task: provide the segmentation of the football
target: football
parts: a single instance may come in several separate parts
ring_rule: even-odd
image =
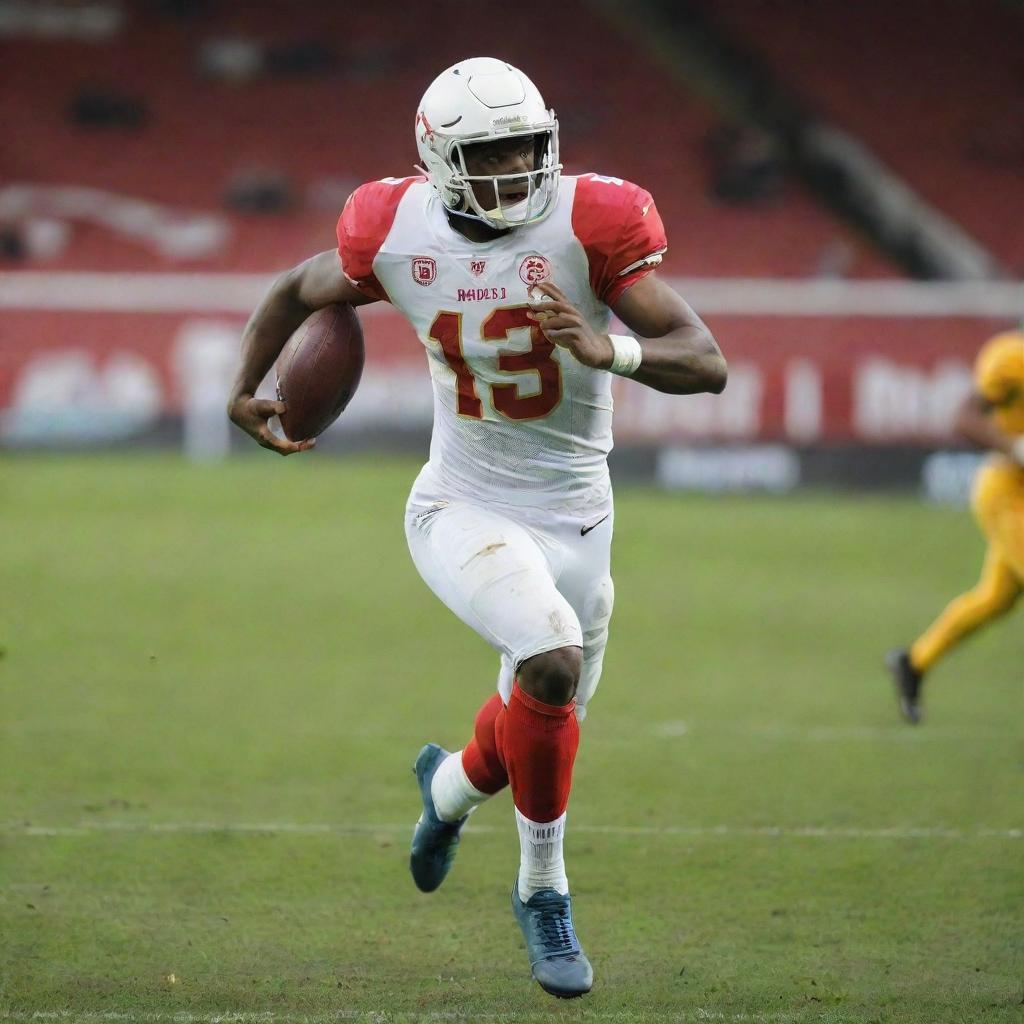
[[[352,305],[345,303],[322,308],[307,318],[285,345],[276,364],[278,399],[286,404],[287,409],[280,419],[286,437],[295,442],[320,435],[345,409],[358,387],[364,363],[364,343],[360,324]]]

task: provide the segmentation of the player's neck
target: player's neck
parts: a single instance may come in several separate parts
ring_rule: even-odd
[[[509,233],[510,229],[496,229],[478,219],[460,216],[449,211],[446,216],[452,228],[470,241],[480,243],[493,241]]]

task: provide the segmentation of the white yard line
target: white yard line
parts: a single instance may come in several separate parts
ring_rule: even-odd
[[[1013,741],[1017,738],[1009,734],[1002,735],[983,730],[970,731],[948,727],[911,728],[901,724],[892,726],[836,725],[817,725],[797,726],[769,723],[744,727],[735,731],[764,740],[788,742],[826,743],[850,741],[911,743],[982,741],[986,742]]]
[[[867,827],[814,825],[768,825],[658,826],[573,823],[571,827],[572,834],[647,837],[668,837],[688,839],[713,838],[737,839],[784,838],[834,840],[880,839],[885,840],[970,840],[985,839],[1024,840],[1024,828],[992,828],[981,826],[971,829],[906,826]],[[274,834],[372,837],[411,834],[412,824],[297,823],[281,822],[247,823],[215,822],[155,822],[97,821],[66,825],[42,825],[14,822],[0,823],[0,835],[7,838],[32,837],[69,837],[111,833],[155,835],[176,834]],[[470,824],[465,831],[478,834],[495,834],[508,832],[506,827]]]
[[[1016,742],[1018,736],[1009,733],[1001,734],[986,730],[966,730],[954,727],[931,726],[926,729],[912,728],[902,724],[894,724],[890,726],[852,725],[796,725],[780,722],[735,723],[731,724],[676,720],[666,720],[652,724],[650,730],[652,735],[665,739],[697,738],[702,739],[712,736],[718,741],[724,736],[754,737],[758,740],[801,743],[864,742],[890,742],[900,744],[909,744],[939,742]]]

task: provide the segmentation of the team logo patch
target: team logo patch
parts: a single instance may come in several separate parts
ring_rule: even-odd
[[[471,260],[469,263],[469,268],[472,274],[476,276],[480,276],[484,273],[486,266],[486,260]]]
[[[523,282],[529,285],[535,284],[547,280],[551,275],[551,269],[550,262],[543,256],[534,254],[524,258],[519,269],[519,274]]]
[[[436,263],[434,259],[429,257],[417,257],[412,260],[411,267],[412,278],[418,284],[424,286],[430,285],[436,279]]]

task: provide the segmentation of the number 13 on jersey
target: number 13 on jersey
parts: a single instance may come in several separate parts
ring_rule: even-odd
[[[496,308],[483,321],[480,334],[485,341],[499,342],[507,340],[510,330],[529,327],[531,346],[526,352],[499,351],[497,361],[499,371],[510,373],[532,371],[537,373],[540,387],[536,393],[523,396],[517,383],[490,384],[493,407],[510,420],[528,420],[545,417],[556,408],[562,398],[562,383],[560,365],[553,357],[555,345],[545,337],[537,323],[529,317],[529,306],[522,305]],[[478,419],[483,417],[482,406],[477,389],[477,380],[463,355],[462,314],[443,310],[437,314],[430,327],[429,338],[440,345],[446,362],[456,376],[456,408],[460,415]]]

